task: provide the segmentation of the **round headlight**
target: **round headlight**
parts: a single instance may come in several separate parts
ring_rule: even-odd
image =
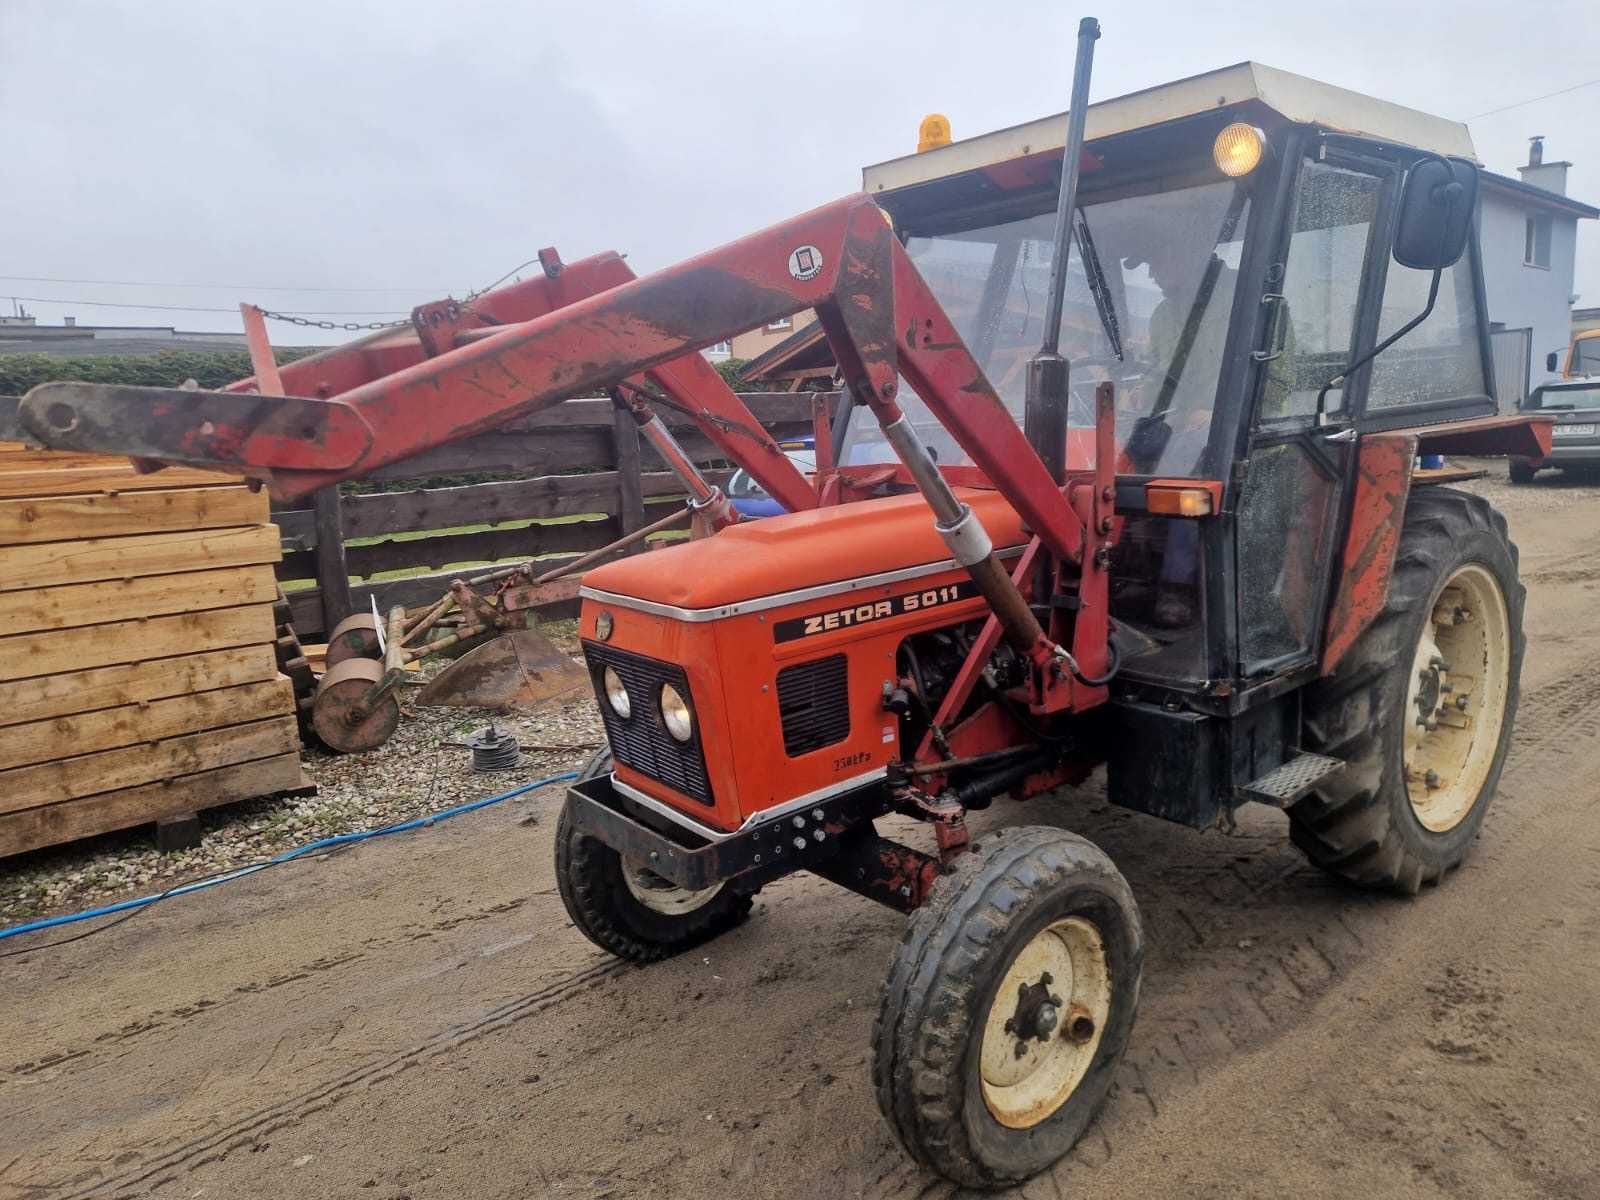
[[[1245,122],[1235,122],[1222,129],[1215,138],[1213,149],[1215,164],[1224,175],[1233,178],[1245,176],[1252,172],[1261,162],[1265,146],[1265,135],[1260,129]]]
[[[602,685],[608,704],[619,717],[626,719],[631,716],[631,700],[623,683],[614,668],[605,667],[602,677]]]
[[[681,742],[689,741],[693,732],[693,715],[687,703],[678,691],[670,683],[662,686],[660,699],[662,716],[665,726],[672,737]]]

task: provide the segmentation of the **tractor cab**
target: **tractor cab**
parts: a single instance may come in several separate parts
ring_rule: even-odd
[[[1088,107],[1060,333],[1061,353],[1071,364],[1067,466],[1083,467],[1092,459],[1093,393],[1102,380],[1115,384],[1121,533],[1113,554],[1112,614],[1123,627],[1124,675],[1192,691],[1229,679],[1239,687],[1313,666],[1322,648],[1332,543],[1347,506],[1356,437],[1362,432],[1483,417],[1495,411],[1477,246],[1443,270],[1430,314],[1398,342],[1344,380],[1345,368],[1418,315],[1428,303],[1434,272],[1397,261],[1394,252],[1408,169],[1424,159],[1472,157],[1465,126],[1249,62]],[[1042,339],[1067,117],[1060,115],[866,168],[863,179],[1006,407],[1022,421],[1027,363]],[[839,449],[842,464],[893,461],[893,452],[869,411],[857,407]],[[941,466],[965,461],[949,435],[903,390],[901,399]],[[1147,483],[1192,480],[1200,489],[1180,514],[1147,500]]]

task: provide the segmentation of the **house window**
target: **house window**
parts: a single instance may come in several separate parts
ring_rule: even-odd
[[[715,355],[727,356],[731,355],[731,343],[727,340],[714,343],[708,349],[708,354]]]
[[[792,329],[793,325],[793,321],[792,317],[784,317],[767,323],[766,328],[768,332],[786,331]]]
[[[1525,227],[1525,265],[1546,269],[1550,269],[1551,257],[1551,218],[1547,215],[1531,215],[1526,218]]]

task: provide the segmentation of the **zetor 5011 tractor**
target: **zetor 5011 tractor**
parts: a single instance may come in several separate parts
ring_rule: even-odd
[[[860,193],[641,280],[604,255],[464,305],[419,308],[415,328],[283,368],[281,397],[253,394],[250,380],[218,393],[42,385],[22,401],[21,421],[44,442],[253,471],[290,498],[597,388],[612,388],[696,497],[700,538],[595,568],[585,578],[579,632],[610,746],[570,789],[556,836],[560,892],[575,924],[600,947],[635,962],[661,959],[729,930],[768,881],[805,870],[912,915],[882,993],[872,1075],[887,1123],[914,1158],[962,1184],[997,1187],[1041,1171],[1072,1147],[1106,1094],[1133,1029],[1144,946],[1138,908],[1126,882],[1101,850],[1063,829],[1019,825],[969,838],[967,813],[1082,781],[1102,763],[1116,804],[1197,827],[1216,826],[1246,801],[1280,806],[1309,859],[1352,884],[1414,892],[1459,865],[1484,819],[1510,740],[1523,650],[1523,590],[1503,519],[1485,502],[1413,472],[1419,452],[1545,455],[1549,420],[1497,417],[1474,222],[1478,180],[1465,127],[1248,63],[1088,107],[1094,21],[1081,26],[1071,113],[870,167]],[[856,405],[837,439],[819,430],[815,475],[803,478],[697,353],[730,334],[814,309]],[[689,414],[791,514],[740,524],[650,414],[663,401]],[[887,841],[873,823],[895,813],[927,824],[925,849]]]
[[[901,493],[733,527],[701,541],[600,567],[585,577],[580,632],[610,744],[574,785],[556,838],[561,893],[578,928],[615,955],[646,962],[703,941],[739,922],[764,882],[803,869],[913,914],[883,989],[872,1072],[884,1116],[912,1156],[965,1185],[998,1186],[1036,1173],[1070,1149],[1103,1098],[1128,1040],[1139,993],[1143,936],[1134,896],[1106,854],[1071,832],[1027,825],[968,839],[966,812],[1082,780],[1103,761],[1113,802],[1203,828],[1250,800],[1287,809],[1295,841],[1316,864],[1355,884],[1414,892],[1460,863],[1486,814],[1511,733],[1523,647],[1523,590],[1503,519],[1481,498],[1412,479],[1418,450],[1495,453],[1538,442],[1544,430],[1494,417],[1482,283],[1472,235],[1476,180],[1461,127],[1248,65],[1088,108],[1078,194],[1057,213],[1065,118],[1047,120],[868,169],[864,196],[820,211],[683,273],[739,272],[748,298],[777,312],[814,304],[858,404],[824,478]],[[892,812],[929,823],[938,849],[929,854],[883,839],[872,822]]]

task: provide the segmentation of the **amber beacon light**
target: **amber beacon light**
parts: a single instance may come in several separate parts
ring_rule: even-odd
[[[947,145],[951,142],[950,122],[944,114],[933,113],[925,116],[920,123],[918,136],[917,153],[923,153]]]

